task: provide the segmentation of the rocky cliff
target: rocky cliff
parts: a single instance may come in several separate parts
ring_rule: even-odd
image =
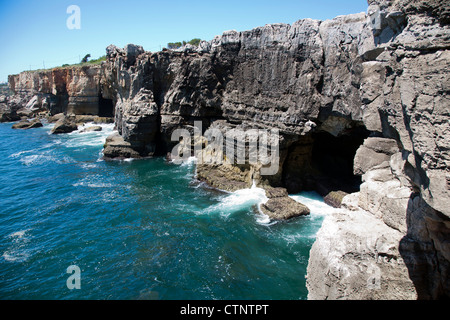
[[[450,56],[449,5],[445,0],[369,0],[368,11],[324,21],[305,19],[291,24],[273,24],[242,32],[228,31],[210,41],[202,41],[197,48],[189,45],[177,50],[145,52],[141,46],[129,45],[122,49],[112,45],[107,48],[107,61],[97,67],[55,69],[50,71],[22,73],[9,78],[10,88],[16,93],[9,101],[10,108],[19,110],[25,100],[55,112],[96,114],[112,106],[118,135],[108,138],[104,152],[106,158],[167,155],[176,143],[170,140],[175,129],[186,128],[192,131],[195,121],[200,121],[203,129],[214,128],[225,133],[233,129],[280,129],[278,171],[273,175],[259,174],[260,163],[198,165],[198,178],[218,188],[232,190],[248,187],[254,182],[266,188],[281,187],[292,193],[314,189],[324,196],[334,191],[343,201],[336,213],[326,218],[311,251],[307,279],[309,299],[390,299],[439,298],[450,295],[449,271],[450,251],[449,245],[450,211],[446,204],[450,201],[449,148],[449,88]]]
[[[450,58],[449,3],[444,1],[369,1],[368,13],[374,37],[376,48],[365,52],[365,60],[361,65],[360,97],[364,124],[373,133],[357,151],[354,161],[354,173],[363,177],[360,191],[344,198],[343,205],[344,209],[326,219],[313,247],[308,268],[309,299],[435,299],[450,296],[449,260],[450,212],[447,205],[450,196],[449,153],[449,86]]]
[[[11,75],[8,77],[9,87],[13,94],[9,98],[8,104],[11,111],[17,111],[21,110],[25,113],[37,113],[41,111],[46,111],[53,115],[59,113],[112,116],[113,109],[112,102],[108,103],[108,100],[103,98],[100,85],[101,65],[88,65],[86,66],[77,66],[37,71],[29,71],[23,72],[17,75]]]

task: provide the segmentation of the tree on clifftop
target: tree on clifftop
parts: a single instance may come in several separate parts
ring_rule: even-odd
[[[80,63],[86,63],[91,56],[90,54],[87,54],[81,61]]]
[[[201,41],[201,39],[197,38],[195,38],[187,42],[186,41],[178,42],[171,42],[167,44],[167,48],[170,49],[177,49],[188,44],[195,46],[198,46]]]

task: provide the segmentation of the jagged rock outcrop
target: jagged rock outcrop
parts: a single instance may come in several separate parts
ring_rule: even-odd
[[[354,163],[354,172],[363,176],[360,191],[342,199],[345,210],[326,218],[323,226],[311,250],[307,283],[310,299],[437,299],[450,295],[449,269],[449,253],[448,238],[450,234],[450,212],[447,205],[450,196],[449,157],[449,88],[450,56],[449,3],[444,1],[369,1],[369,17],[374,37],[375,48],[362,53],[366,61],[362,63],[362,73],[360,90],[364,122],[367,128],[377,134],[379,138],[368,138],[357,151]]]
[[[51,134],[56,134],[69,133],[77,130],[78,126],[75,121],[75,117],[63,117],[56,122],[54,126],[51,130]]]
[[[301,216],[305,216],[310,214],[310,209],[303,204],[296,201],[289,197],[286,189],[278,187],[279,188],[265,187],[266,195],[268,199],[265,203],[261,204],[260,207],[261,212],[265,214],[272,220],[286,220]]]
[[[115,159],[136,158],[140,158],[139,154],[132,148],[130,143],[124,140],[124,138],[117,133],[115,133],[107,138],[104,147],[103,151],[103,155],[104,159]]]

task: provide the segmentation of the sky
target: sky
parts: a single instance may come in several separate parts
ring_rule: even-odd
[[[216,1],[192,0],[147,0],[52,0],[29,1],[21,0],[0,1],[0,82],[6,82],[8,74],[16,74],[22,71],[60,66],[64,64],[78,63],[88,53],[93,59],[105,55],[107,46],[111,44],[122,47],[129,43],[140,45],[147,51],[158,51],[168,43],[198,38],[210,40],[228,30],[244,31],[272,23],[286,23],[291,24],[300,19],[307,18],[326,20],[341,15],[367,11],[367,0],[235,0]],[[68,29],[67,20],[74,22],[72,10],[67,14],[67,8],[74,4],[80,8],[80,29]]]

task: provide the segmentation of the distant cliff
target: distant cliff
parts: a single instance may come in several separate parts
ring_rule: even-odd
[[[25,72],[9,78],[10,88],[16,94],[9,98],[9,107],[16,110],[37,101],[37,109],[43,108],[53,113],[97,114],[103,112],[113,114],[120,136],[108,140],[115,148],[105,149],[105,157],[140,157],[166,155],[176,143],[170,140],[173,130],[183,127],[191,128],[195,121],[201,121],[204,129],[214,127],[224,131],[234,128],[280,129],[280,158],[278,174],[271,176],[261,176],[254,165],[216,166],[201,165],[197,169],[198,177],[217,187],[230,190],[250,186],[253,180],[260,185],[286,188],[291,193],[314,189],[324,196],[333,191],[345,191],[342,206],[336,213],[327,217],[312,249],[308,268],[307,283],[310,299],[393,299],[438,298],[450,295],[449,271],[450,253],[448,242],[450,231],[450,156],[449,91],[450,55],[449,4],[446,0],[408,1],[369,0],[369,11],[324,21],[305,19],[291,24],[273,24],[242,32],[228,31],[210,41],[203,41],[196,47],[188,45],[180,49],[146,53],[141,46],[129,45],[122,49],[111,45],[107,49],[107,61],[100,66],[56,69],[39,72]]]
[[[100,87],[101,65],[90,65],[88,66],[82,66],[64,67],[38,71],[26,71],[16,75],[9,75],[8,80],[10,89],[13,93],[9,102],[10,108],[17,110],[23,108],[35,110],[48,110],[52,115],[63,112],[77,114],[87,114],[98,115],[102,113],[109,113],[112,117],[113,110],[111,102],[110,110],[102,110],[102,104],[104,100],[102,96]]]

